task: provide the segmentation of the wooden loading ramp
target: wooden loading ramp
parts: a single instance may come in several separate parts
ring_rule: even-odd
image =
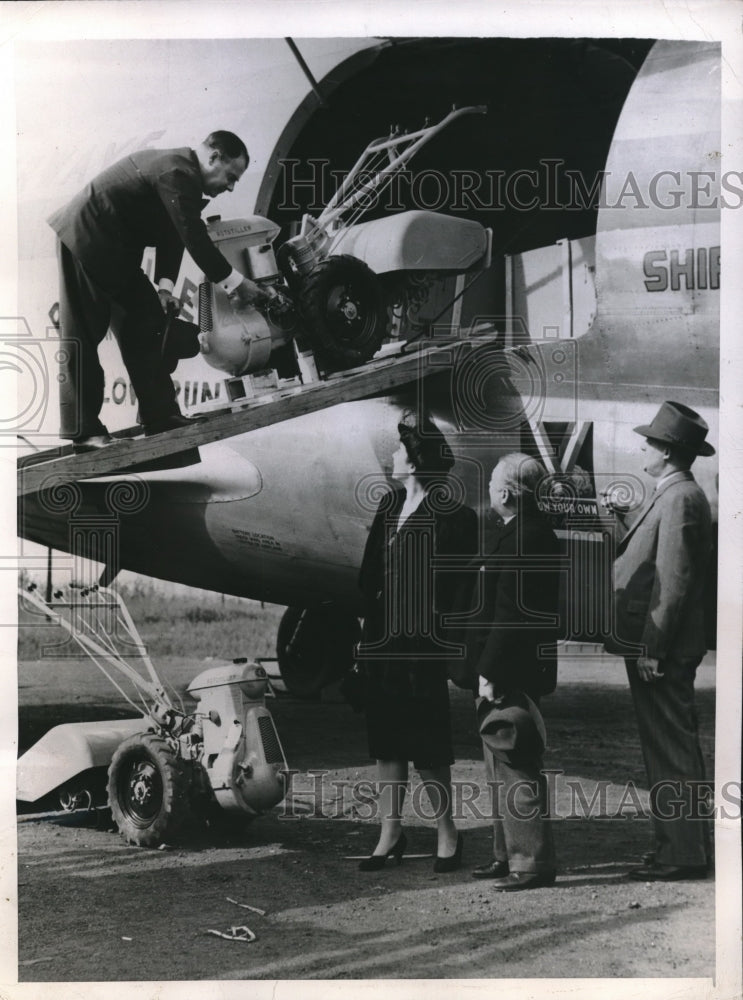
[[[422,376],[455,364],[462,351],[496,344],[502,337],[490,328],[489,332],[369,362],[362,367],[334,374],[323,380],[276,390],[243,403],[233,403],[230,409],[209,413],[192,425],[150,436],[141,436],[141,427],[114,434],[115,442],[107,447],[78,454],[73,453],[71,447],[49,449],[20,459],[18,464],[17,487],[19,496],[66,482],[165,467],[168,460],[192,451],[197,462],[196,451],[199,446],[226,439],[252,430],[346,402],[380,395],[417,380]]]

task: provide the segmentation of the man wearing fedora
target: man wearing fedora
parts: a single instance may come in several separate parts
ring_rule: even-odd
[[[514,453],[502,457],[494,469],[490,484],[490,505],[503,522],[482,572],[482,597],[478,625],[467,640],[467,659],[479,681],[478,719],[489,786],[493,796],[493,859],[472,872],[474,878],[491,880],[495,890],[508,892],[550,886],[555,882],[555,859],[542,758],[547,736],[538,705],[540,696],[553,690],[556,682],[556,641],[558,634],[559,544],[553,529],[538,509],[534,492],[546,473],[542,465],[530,456]]]
[[[607,651],[624,655],[650,789],[653,815],[654,848],[629,875],[638,880],[663,881],[706,877],[709,861],[707,823],[699,817],[699,797],[705,776],[694,701],[695,672],[706,651],[704,620],[705,581],[713,542],[709,502],[689,470],[697,456],[713,456],[714,448],[705,440],[709,427],[697,413],[681,403],[665,401],[650,424],[634,428],[644,439],[645,471],[657,484],[618,545],[614,571],[613,634],[605,645]]]
[[[235,270],[212,242],[200,214],[210,197],[232,190],[248,166],[248,152],[242,140],[231,132],[215,131],[195,149],[139,150],[109,166],[48,220],[57,235],[60,287],[59,313],[61,335],[69,344],[60,354],[60,437],[71,439],[77,451],[103,447],[113,440],[98,416],[104,399],[104,375],[96,352],[109,327],[115,335],[139,405],[139,418],[149,434],[188,425],[189,419],[180,414],[170,373],[181,356],[192,356],[198,349],[194,331],[171,322],[170,344],[162,345],[166,309],[179,307],[172,293],[185,247],[209,281],[217,282],[237,301],[244,304],[268,296],[257,285]],[[141,268],[143,252],[148,246],[156,248],[155,275],[157,292]]]

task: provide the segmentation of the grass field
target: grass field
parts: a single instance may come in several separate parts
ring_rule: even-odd
[[[152,658],[174,655],[198,658],[213,657],[220,659],[238,656],[271,657],[275,655],[276,632],[284,607],[182,587],[167,591],[150,581],[138,579],[117,587]],[[18,660],[36,660],[52,654],[66,638],[63,629],[42,619],[34,609],[19,607]]]

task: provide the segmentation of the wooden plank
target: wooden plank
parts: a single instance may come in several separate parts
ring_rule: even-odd
[[[341,403],[377,395],[417,380],[430,370],[427,364],[438,355],[459,351],[465,343],[479,347],[496,341],[497,333],[488,333],[399,356],[368,363],[363,367],[335,374],[322,381],[283,390],[247,403],[238,410],[207,415],[199,423],[148,437],[120,438],[105,448],[85,453],[58,457],[58,449],[53,449],[48,460],[42,455],[34,456],[33,462],[18,467],[18,496],[62,483],[132,471],[142,463],[151,462],[214,442]]]

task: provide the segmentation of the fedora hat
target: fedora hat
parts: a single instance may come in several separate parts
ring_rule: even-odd
[[[199,327],[195,324],[170,316],[167,322],[162,336],[161,351],[162,357],[169,372],[174,372],[180,359],[195,357],[199,352],[199,344],[198,339]]]
[[[494,753],[501,754],[516,750],[522,752],[542,753],[546,746],[546,730],[542,716],[534,701],[523,692],[513,692],[493,702],[483,698],[478,701],[476,709],[479,732],[484,744]]]
[[[715,454],[715,449],[704,440],[709,429],[707,424],[695,411],[680,403],[665,400],[649,425],[642,425],[634,428],[635,432],[645,437],[682,448],[697,455],[708,456]]]

